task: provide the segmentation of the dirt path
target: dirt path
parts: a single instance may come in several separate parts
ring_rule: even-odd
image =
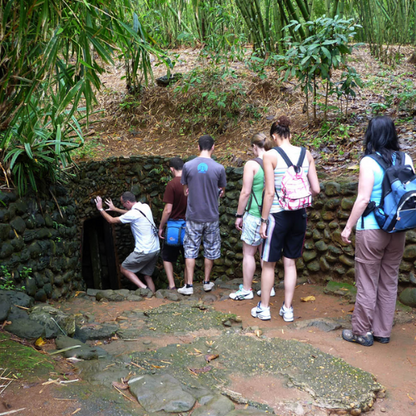
[[[250,316],[250,309],[259,301],[257,296],[252,301],[233,302],[225,297],[229,291],[217,288],[212,293],[212,299],[216,299],[212,304],[216,310],[226,313],[235,313],[241,317],[243,328],[256,326],[260,327],[265,337],[296,340],[316,347],[324,352],[343,359],[350,364],[373,374],[386,389],[386,396],[378,398],[371,414],[379,416],[384,414],[402,416],[416,414],[416,379],[415,375],[416,357],[415,316],[405,315],[401,312],[397,316],[399,323],[394,327],[390,344],[384,345],[375,343],[373,347],[367,348],[344,342],[340,337],[341,329],[326,333],[314,327],[299,329],[285,322],[277,315],[283,298],[283,290],[278,290],[271,307],[272,320],[267,322],[258,321]],[[136,412],[130,413],[128,409],[135,409],[139,412],[140,407],[114,391],[114,397],[98,398],[91,404],[96,391],[85,386],[79,391],[68,388],[42,384],[45,380],[36,380],[30,383],[16,382],[6,390],[0,403],[0,412],[13,409],[26,408],[21,414],[30,415],[111,414],[141,414]],[[327,415],[332,413],[312,407],[310,395],[295,388],[287,388],[286,383],[271,376],[258,376],[247,378],[236,373],[232,377],[228,389],[242,394],[245,398],[270,405],[277,414],[286,416],[299,415]],[[323,294],[323,288],[318,286],[304,285],[297,289],[294,302],[296,324],[315,318],[344,318],[352,311],[352,305],[341,298]],[[76,298],[71,301],[55,305],[70,313],[81,313],[88,316],[98,323],[120,322],[120,318],[134,310],[148,310],[170,302],[153,298],[138,303],[126,302],[94,302],[87,298]],[[185,344],[193,342],[199,336],[219,336],[219,330],[202,330],[186,334],[171,334],[142,337],[136,341],[126,342],[121,340],[99,341],[98,344],[114,356],[154,350],[170,344]],[[300,298],[311,295],[315,296],[315,302],[301,302]],[[67,369],[67,377],[82,377],[82,374],[73,374]],[[54,374],[51,378],[62,378],[62,374]],[[132,398],[127,391],[126,396]]]

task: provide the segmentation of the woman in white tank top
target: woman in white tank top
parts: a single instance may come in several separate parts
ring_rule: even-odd
[[[297,258],[301,256],[306,228],[306,212],[304,208],[290,211],[284,210],[280,204],[276,194],[280,191],[281,180],[288,168],[283,158],[274,148],[264,154],[265,192],[261,220],[260,235],[265,239],[262,252],[263,265],[261,281],[261,301],[251,312],[252,316],[264,320],[270,320],[270,309],[269,304],[271,287],[273,288],[275,264],[281,258],[283,259],[285,292],[285,299],[279,313],[285,321],[289,322],[293,321],[293,312],[292,301],[296,284],[297,275],[295,262]],[[270,134],[276,145],[284,151],[294,165],[298,163],[301,148],[291,144],[290,125],[289,117],[281,116],[271,127]],[[312,196],[320,193],[320,188],[314,161],[310,152],[306,151],[302,166],[307,178]]]

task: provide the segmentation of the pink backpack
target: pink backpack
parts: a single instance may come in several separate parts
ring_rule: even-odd
[[[279,153],[287,164],[288,168],[281,181],[281,190],[277,196],[280,204],[283,209],[288,211],[297,210],[311,206],[312,202],[312,196],[308,179],[302,167],[303,161],[306,154],[306,149],[301,146],[301,152],[297,164],[295,165],[291,162],[286,153],[279,147],[273,148]]]

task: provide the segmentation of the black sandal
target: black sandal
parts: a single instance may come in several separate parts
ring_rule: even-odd
[[[350,342],[357,343],[363,346],[368,346],[368,347],[373,345],[373,336],[371,332],[368,332],[365,336],[353,334],[352,330],[350,330],[346,329],[342,331],[342,338],[346,341]]]

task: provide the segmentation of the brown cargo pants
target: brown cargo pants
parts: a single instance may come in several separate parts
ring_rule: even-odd
[[[405,238],[405,232],[389,234],[381,230],[358,230],[356,234],[355,267],[357,294],[355,306],[352,318],[352,330],[355,335],[364,335],[371,330],[376,337],[390,337],[393,321],[396,302],[399,267],[404,250]]]

